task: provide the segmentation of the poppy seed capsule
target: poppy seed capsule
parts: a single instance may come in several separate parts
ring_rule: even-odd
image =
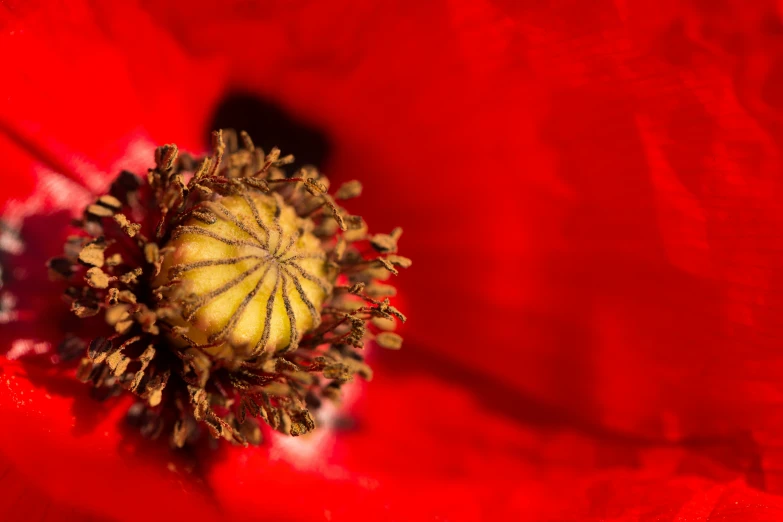
[[[246,358],[266,352],[286,351],[295,349],[303,333],[320,323],[321,306],[332,285],[327,279],[326,256],[318,239],[307,229],[313,227],[309,219],[301,218],[282,199],[263,194],[252,193],[239,196],[226,196],[207,203],[178,229],[169,243],[161,272],[183,304],[184,335],[211,355],[220,358]]]

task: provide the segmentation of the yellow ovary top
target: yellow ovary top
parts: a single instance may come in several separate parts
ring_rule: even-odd
[[[165,257],[161,275],[180,281],[183,298],[183,325],[187,327],[186,335],[213,356],[229,358],[254,356],[265,351],[295,349],[303,333],[319,323],[322,303],[332,287],[327,277],[324,251],[318,238],[303,229],[306,222],[279,198],[260,194],[243,194],[223,197],[206,204],[179,228],[167,246],[173,248]]]

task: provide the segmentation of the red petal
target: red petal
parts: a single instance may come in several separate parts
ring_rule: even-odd
[[[212,109],[211,104],[223,86],[224,78],[216,62],[197,62],[189,59],[167,33],[152,17],[128,4],[99,6],[83,1],[55,2],[29,2],[7,6],[0,14],[5,69],[13,72],[13,81],[5,82],[0,103],[0,133],[31,154],[49,168],[99,191],[121,168],[148,167],[151,144],[175,141],[184,148],[197,151],[203,146],[204,130]]]
[[[330,3],[304,2],[255,9],[242,2],[229,2],[218,16],[205,5],[188,7],[189,17],[205,23],[182,23],[176,4],[147,3],[149,10],[168,22],[185,46],[210,57],[217,47],[233,60],[232,72],[238,85],[270,97],[327,129],[336,143],[335,157],[326,174],[342,179],[360,178],[367,190],[350,208],[365,216],[374,230],[388,230],[399,224],[406,230],[401,242],[402,253],[414,259],[414,266],[398,279],[412,320],[405,334],[419,346],[438,351],[497,376],[518,389],[529,389],[530,375],[520,374],[519,366],[529,358],[545,359],[553,341],[533,330],[541,305],[530,295],[539,284],[534,274],[540,270],[536,237],[547,224],[538,222],[547,193],[561,197],[566,186],[555,177],[553,154],[542,146],[538,126],[546,111],[540,104],[541,88],[527,72],[518,20],[489,2],[422,3],[416,7],[345,0]],[[194,30],[207,22],[220,24],[205,32]],[[237,35],[229,41],[218,37],[218,30]],[[263,59],[264,68],[246,67]],[[263,45],[258,45],[257,34],[265,35]]]
[[[134,431],[123,427],[127,401],[111,406],[102,406],[88,396],[88,388],[78,382],[70,372],[58,373],[53,369],[15,363],[0,358],[0,409],[3,413],[4,427],[0,432],[0,461],[12,477],[19,477],[24,485],[19,495],[40,495],[42,505],[27,504],[31,511],[50,503],[55,511],[77,507],[86,515],[102,520],[175,520],[216,515],[216,508],[206,488],[194,475],[193,464],[170,452],[165,445],[145,443]],[[0,505],[12,513],[26,511],[11,497]],[[11,520],[8,512],[0,511],[0,519]]]
[[[208,479],[227,509],[251,518],[263,512],[258,489],[274,480],[290,489],[300,482],[323,496],[278,514],[283,519],[305,514],[358,516],[354,507],[381,517],[410,519],[410,497],[422,506],[415,515],[466,518],[518,510],[545,518],[616,518],[722,516],[744,519],[779,518],[779,498],[753,492],[746,484],[778,490],[779,399],[777,233],[781,224],[777,108],[779,17],[770,1],[742,10],[722,5],[627,7],[614,1],[558,7],[511,3],[425,4],[415,9],[348,3],[320,7],[306,3],[276,11],[243,13],[223,27],[198,23],[198,4],[179,10],[183,40],[200,49],[232,48],[234,81],[277,98],[330,129],[338,144],[333,172],[364,178],[371,171],[364,207],[373,226],[391,228],[400,209],[414,266],[404,287],[412,316],[425,319],[408,330],[414,342],[505,381],[507,412],[516,412],[525,391],[568,412],[568,425],[582,425],[578,418],[661,439],[703,433],[722,435],[718,441],[751,440],[701,458],[702,449],[623,444],[600,429],[591,438],[567,428],[522,427],[437,381],[408,376],[369,388],[390,398],[374,398],[357,435],[340,438],[329,464],[347,473],[333,480],[322,469],[304,473],[261,452],[234,454],[209,470]],[[12,43],[10,67],[23,73],[0,109],[3,133],[32,153],[67,159],[78,153],[103,169],[125,153],[137,129],[128,129],[125,116],[147,123],[150,138],[196,145],[208,104],[178,115],[161,62],[146,59],[159,49],[153,19],[121,6],[96,18],[80,4],[69,8],[31,9],[30,26],[2,18],[3,40]],[[24,434],[9,434],[1,455],[29,477],[45,458],[24,447]],[[58,499],[88,500],[72,487],[47,484],[39,488]],[[75,441],[64,441],[72,463],[89,453]],[[41,72],[76,80],[52,91]],[[454,441],[452,417],[466,412],[470,421]],[[151,470],[107,455],[108,463],[125,465],[140,477]],[[482,460],[475,448],[492,448],[499,433],[502,450]],[[85,34],[56,45],[41,34]],[[119,106],[130,111],[114,120],[98,109]],[[68,172],[75,162],[43,160]],[[49,444],[34,421],[32,440]],[[164,33],[164,53],[179,51]],[[65,438],[67,431],[59,421],[53,431]],[[440,409],[421,406],[429,395]],[[117,41],[103,54],[108,33]],[[172,132],[152,129],[165,120]],[[41,55],[54,70],[37,67]],[[373,415],[394,411],[393,421]],[[219,18],[212,5],[202,15]],[[160,469],[151,464],[154,487]],[[16,443],[21,456],[7,454]]]
[[[67,522],[75,519],[86,522],[99,522],[107,519],[103,517],[94,516],[88,511],[74,505],[65,503],[61,504],[51,501],[46,493],[41,491],[33,481],[29,481],[25,476],[21,474],[13,464],[0,460],[0,484],[3,494],[0,498],[0,515],[7,520],[28,520],[32,521],[43,520],[47,522]]]
[[[780,137],[783,48],[781,17],[775,2],[630,3],[609,1],[579,3],[459,2],[420,5],[372,4],[347,1],[253,9],[240,2],[228,4],[217,19],[223,29],[174,22],[175,7],[148,3],[150,9],[171,22],[181,41],[205,56],[231,45],[236,82],[274,98],[323,125],[336,139],[338,150],[328,174],[362,177],[367,189],[358,206],[380,230],[401,223],[406,232],[400,244],[415,264],[400,280],[412,321],[406,332],[417,348],[432,350],[501,379],[509,387],[587,419],[625,431],[676,440],[690,434],[734,433],[750,429],[764,445],[778,439],[783,367],[780,356],[780,231],[783,226]],[[212,9],[188,8],[196,20],[212,18]],[[237,35],[229,41],[216,37],[222,29]],[[263,57],[265,69],[245,67]]]
[[[53,513],[77,506],[88,518],[122,520],[157,520],[231,516],[234,520],[478,520],[527,516],[534,520],[640,519],[673,520],[707,515],[728,520],[775,520],[783,511],[781,499],[749,489],[745,481],[755,479],[730,442],[704,442],[685,448],[653,445],[601,435],[595,437],[554,425],[518,425],[456,386],[423,374],[388,374],[366,388],[353,432],[320,435],[320,445],[310,459],[305,451],[317,438],[279,440],[269,455],[268,447],[246,450],[224,446],[219,454],[202,453],[199,465],[172,454],[166,447],[140,441],[133,432],[117,428],[125,404],[101,407],[87,397],[86,389],[69,375],[59,375],[50,370],[4,362],[0,379],[0,410],[11,429],[0,430],[0,459],[3,477],[15,477],[3,491],[16,493],[0,503],[0,516],[15,512],[33,517],[48,505]],[[34,497],[40,500],[23,508],[21,499]],[[198,478],[203,473],[208,477],[205,484]]]
[[[288,455],[286,445],[278,445],[271,458],[265,451],[233,450],[210,470],[209,480],[230,513],[242,520],[261,519],[260,513],[286,520],[620,520],[624,521],[649,520],[670,521],[691,519],[774,520],[783,514],[783,499],[756,491],[747,485],[757,479],[751,462],[742,459],[745,449],[731,441],[702,441],[687,448],[655,444],[598,433],[594,436],[556,424],[517,424],[495,408],[499,405],[480,401],[460,387],[425,374],[380,374],[364,391],[352,431],[321,437],[322,458],[303,458],[304,440],[289,440],[293,453]],[[254,495],[251,491],[269,491],[271,481],[288,490],[284,496]]]
[[[33,167],[38,161],[20,149],[15,143],[11,142],[7,136],[0,134],[0,148],[4,153],[4,164],[8,166],[8,172],[13,174],[4,180],[3,189],[0,193],[0,215],[1,215],[9,201],[21,201],[27,199],[34,190],[35,182]]]

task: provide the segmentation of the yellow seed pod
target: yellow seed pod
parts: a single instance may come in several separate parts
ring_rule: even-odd
[[[179,306],[186,337],[212,356],[222,358],[247,358],[269,351],[295,350],[303,333],[319,323],[322,304],[331,290],[331,283],[327,278],[325,256],[320,240],[308,231],[311,225],[280,198],[258,193],[244,193],[239,195],[221,197],[203,204],[173,235],[169,243],[161,272],[171,285],[174,304]]]

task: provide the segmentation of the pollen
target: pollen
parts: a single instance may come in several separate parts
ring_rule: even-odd
[[[356,378],[371,380],[372,374],[363,354],[368,344],[397,351],[403,339],[391,330],[407,318],[391,304],[396,290],[387,282],[412,262],[398,253],[399,227],[386,234],[370,234],[363,218],[350,214],[341,204],[361,194],[359,181],[346,182],[331,195],[329,179],[312,167],[302,167],[290,176],[283,168],[294,161],[276,149],[266,152],[255,146],[247,134],[219,130],[213,134],[213,154],[197,158],[169,144],[155,149],[155,166],[142,176],[122,171],[108,192],[86,207],[64,247],[64,255],[48,262],[51,279],[66,282],[65,296],[75,317],[85,322],[89,336],[66,336],[58,348],[63,365],[76,360],[76,377],[93,387],[95,397],[104,401],[128,392],[138,399],[128,413],[128,421],[150,439],[165,435],[175,447],[194,444],[202,431],[237,444],[261,444],[264,425],[291,436],[303,435],[318,427],[319,409],[325,401],[339,402],[343,388]]]

